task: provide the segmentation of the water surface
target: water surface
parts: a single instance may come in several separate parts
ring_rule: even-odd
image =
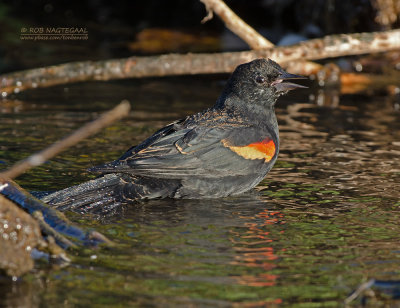
[[[156,200],[124,207],[117,216],[101,218],[67,213],[71,220],[102,232],[120,245],[116,248],[95,250],[83,249],[71,253],[72,265],[64,268],[50,268],[45,264],[39,264],[33,273],[16,283],[0,282],[0,306],[63,307],[141,306],[204,307],[315,307],[340,306],[345,298],[359,285],[371,278],[391,281],[400,280],[400,250],[399,245],[400,223],[400,114],[397,102],[390,97],[357,95],[337,97],[327,92],[325,98],[316,89],[288,96],[278,102],[277,111],[280,127],[281,151],[275,167],[255,190],[242,196],[215,200]],[[137,144],[157,129],[174,120],[212,105],[223,87],[223,77],[149,79],[75,85],[28,92],[14,100],[0,101],[0,167],[6,167],[66,135],[126,98],[131,101],[133,110],[130,116],[19,178],[17,183],[30,190],[57,190],[94,177],[85,171],[87,167],[115,159],[132,145]],[[377,299],[381,305],[385,299]]]

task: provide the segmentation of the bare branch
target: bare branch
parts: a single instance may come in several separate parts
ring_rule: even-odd
[[[94,62],[76,62],[0,75],[0,92],[4,98],[10,93],[18,92],[26,89],[93,80],[103,80],[191,74],[230,73],[238,65],[252,60],[256,58],[270,58],[287,67],[292,61],[307,60],[315,60],[343,56],[387,51],[400,49],[400,30],[390,30],[392,31],[366,33],[344,34],[327,36],[320,39],[314,39],[290,46],[240,52],[230,52],[210,54],[188,54],[182,55],[174,54],[146,57],[134,57]],[[294,73],[308,75],[311,71],[305,72],[301,70],[305,69],[301,66],[293,66],[301,71],[290,70]]]
[[[267,40],[245,22],[238,16],[221,0],[199,0],[205,4],[209,14],[204,18],[202,22],[206,21],[212,18],[213,14],[212,15],[213,10],[224,22],[226,26],[248,44],[251,48],[256,50],[261,49],[273,48],[275,45]],[[322,65],[309,61],[300,60],[292,63],[288,69],[291,72],[308,75],[312,72],[314,73],[323,68]]]
[[[99,119],[85,125],[69,136],[53,144],[47,148],[39,152],[28,157],[28,158],[16,163],[11,169],[0,173],[0,179],[12,179],[34,167],[42,164],[62,151],[72,146],[91,135],[96,133],[104,127],[109,125],[115,121],[127,115],[130,109],[130,105],[128,101],[125,100],[111,110],[102,115]]]
[[[264,49],[274,47],[274,44],[270,42],[262,36],[256,31],[246,23],[229,8],[223,1],[219,0],[199,0],[205,4],[208,15],[202,20],[202,24],[203,23],[211,19],[213,16],[212,12],[215,12],[223,21],[227,27],[229,29],[234,33],[244,40],[252,49]]]

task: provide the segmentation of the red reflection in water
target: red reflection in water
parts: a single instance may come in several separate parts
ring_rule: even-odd
[[[243,225],[246,229],[243,233],[243,228],[232,230],[233,236],[231,240],[237,253],[232,264],[253,268],[260,268],[265,272],[252,275],[244,275],[236,277],[239,284],[250,286],[266,287],[267,286],[274,286],[279,276],[270,273],[276,266],[276,261],[278,257],[275,253],[275,248],[272,246],[275,240],[271,233],[283,233],[283,230],[277,230],[277,226],[285,223],[283,213],[276,211],[265,210],[252,217],[240,217],[247,221],[254,220],[254,222],[247,222]],[[282,299],[276,299],[275,304],[280,303]]]

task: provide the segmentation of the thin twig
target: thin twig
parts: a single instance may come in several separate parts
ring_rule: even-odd
[[[253,50],[271,48],[275,45],[269,41],[261,35],[246,23],[229,8],[223,1],[219,0],[200,0],[206,7],[208,14],[202,21],[203,23],[209,20],[213,17],[213,12],[215,12],[223,21],[227,27],[229,29],[234,33],[244,40]]]
[[[344,303],[347,305],[349,304],[364,292],[369,289],[374,285],[375,281],[375,279],[371,279],[366,282],[362,284],[349,296],[345,299]]]
[[[270,58],[284,66],[293,61],[304,60],[315,60],[343,56],[387,51],[400,49],[400,29],[382,32],[344,34],[327,36],[323,38],[310,40],[293,45],[268,49],[239,52],[231,52],[208,54],[188,54],[182,55],[174,54],[146,57],[133,57],[122,59],[116,59],[94,62],[90,61],[70,63],[0,75],[0,92],[3,97],[10,93],[38,87],[47,87],[55,85],[73,83],[92,80],[103,80],[191,74],[231,73],[237,65],[259,58]],[[296,66],[300,71],[290,71],[294,73],[305,75],[301,66]]]
[[[111,110],[102,115],[99,119],[85,125],[64,139],[58,141],[47,148],[17,163],[8,170],[0,173],[0,179],[12,179],[20,175],[33,167],[37,166],[42,164],[62,151],[72,146],[91,135],[96,133],[104,127],[109,125],[115,121],[127,115],[130,109],[130,105],[128,101],[125,100]]]

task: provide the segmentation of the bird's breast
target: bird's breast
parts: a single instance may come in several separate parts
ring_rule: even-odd
[[[234,146],[230,145],[225,141],[223,141],[223,145],[231,150],[243,158],[252,160],[259,159],[263,159],[267,162],[271,161],[274,156],[276,152],[276,146],[273,140],[267,138],[259,142],[251,143],[247,145],[243,146]]]

